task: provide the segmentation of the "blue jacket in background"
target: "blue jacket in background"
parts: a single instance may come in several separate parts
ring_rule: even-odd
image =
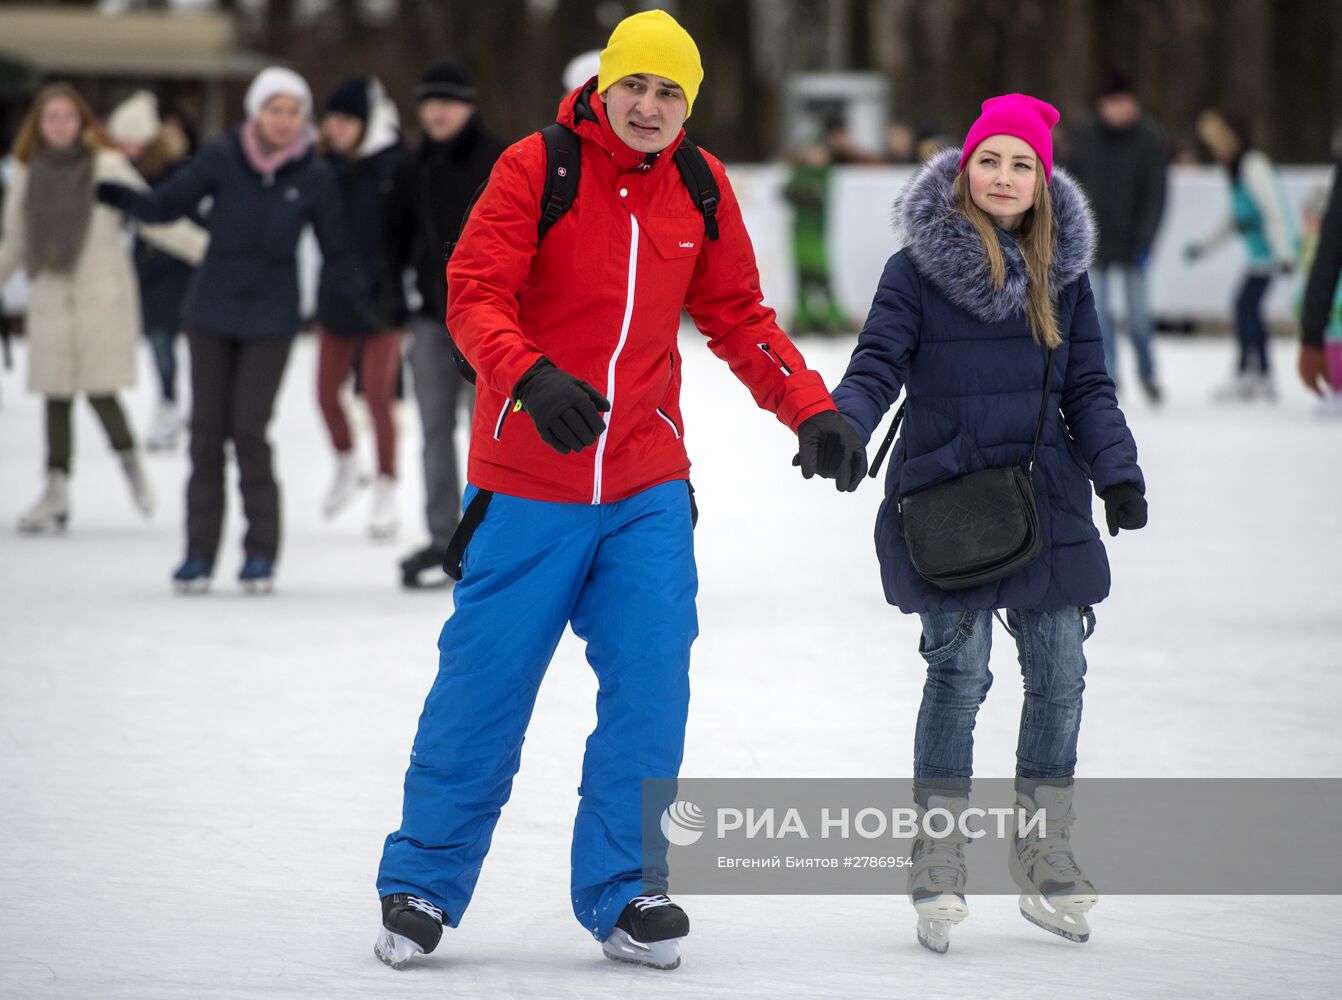
[[[367,278],[352,237],[333,168],[310,151],[270,175],[259,175],[246,159],[237,130],[206,145],[197,156],[151,192],[122,191],[123,209],[145,223],[166,222],[191,213],[208,197],[211,202],[204,222],[211,236],[207,253],[190,281],[182,307],[182,326],[237,339],[293,337],[300,327],[297,245],[304,226],[312,224],[323,258],[317,317],[325,324],[329,315],[337,330],[351,313],[367,313]]]
[[[959,165],[959,149],[939,153],[913,178],[895,208],[906,247],[889,259],[847,371],[832,397],[842,413],[867,440],[903,389],[909,399],[900,435],[892,453],[874,535],[887,599],[907,613],[1002,608],[1043,611],[1098,603],[1109,593],[1110,573],[1104,548],[1092,518],[1092,481],[1097,491],[1125,481],[1145,490],[1135,447],[1105,367],[1101,336],[1086,270],[1094,254],[1095,230],[1084,196],[1063,170],[1055,169],[1049,189],[1059,233],[1051,274],[1063,341],[1055,353],[1048,405],[1034,475],[1045,548],[1036,562],[995,583],[950,593],[922,580],[910,562],[897,515],[898,497],[980,469],[1024,462],[1028,458],[1042,398],[1047,350],[1034,340],[1024,313],[1029,276],[1013,238],[1000,234],[1008,277],[1002,289],[993,290],[978,233],[955,207],[951,187]]]

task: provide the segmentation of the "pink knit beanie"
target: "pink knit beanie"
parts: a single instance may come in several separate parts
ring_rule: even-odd
[[[1044,101],[1027,95],[1015,93],[991,98],[982,103],[980,116],[971,127],[964,142],[960,165],[961,172],[973,152],[982,141],[990,136],[1002,134],[1014,136],[1023,140],[1036,152],[1043,166],[1047,182],[1051,180],[1053,148],[1050,130],[1058,122],[1060,115],[1056,108]]]

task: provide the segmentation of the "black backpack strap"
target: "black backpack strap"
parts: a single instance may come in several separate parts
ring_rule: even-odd
[[[580,174],[580,140],[576,133],[563,124],[555,123],[540,130],[546,149],[547,158],[545,179],[541,197],[541,216],[538,226],[538,239],[543,239],[548,231],[572,205],[577,193]]]
[[[720,198],[720,190],[716,180],[700,149],[686,136],[674,152],[674,159],[694,203],[703,215],[705,226],[705,236],[710,241],[719,239],[719,234],[716,213]]]

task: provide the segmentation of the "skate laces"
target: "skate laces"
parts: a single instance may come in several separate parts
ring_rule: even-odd
[[[427,901],[419,897],[409,894],[406,898],[406,904],[412,908],[420,911],[430,916],[440,924],[443,922],[443,915],[441,910]]]
[[[654,893],[635,897],[631,901],[640,912],[654,908],[664,906],[671,905],[671,901],[667,895],[659,893]]]

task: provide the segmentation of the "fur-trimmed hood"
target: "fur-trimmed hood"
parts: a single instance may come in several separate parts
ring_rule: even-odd
[[[939,151],[920,168],[894,203],[894,229],[920,276],[936,287],[948,299],[984,322],[1000,322],[1024,311],[1027,302],[1028,276],[1023,258],[1012,237],[1000,234],[1006,272],[1003,288],[993,289],[990,270],[977,230],[955,206],[953,184],[958,173],[961,149],[950,148]],[[1065,170],[1055,167],[1049,187],[1057,236],[1050,273],[1050,293],[1055,297],[1091,265],[1096,251],[1096,227],[1088,201],[1079,185]]]

